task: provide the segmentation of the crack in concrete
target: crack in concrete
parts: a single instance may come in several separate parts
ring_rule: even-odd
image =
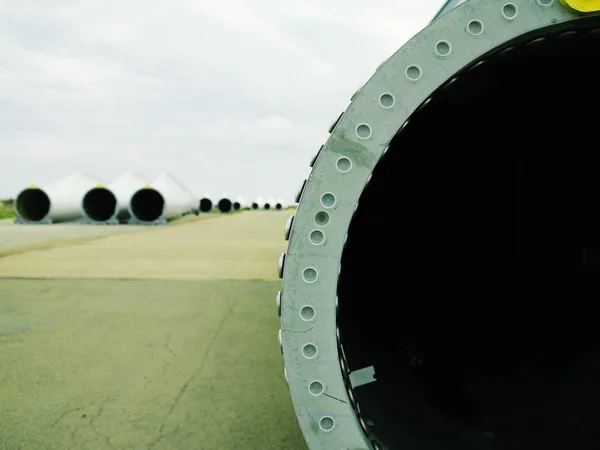
[[[71,442],[75,442],[75,437],[80,430],[86,426],[89,426],[95,434],[104,439],[107,446],[111,448],[116,448],[114,444],[110,441],[110,437],[105,435],[100,432],[94,422],[104,413],[104,409],[108,402],[112,400],[111,398],[106,398],[99,407],[95,415],[88,421],[81,423],[75,424],[70,434],[70,438]],[[53,422],[51,426],[54,428],[66,417],[70,414],[87,409],[92,408],[96,402],[91,403],[91,404],[75,408],[68,409],[59,415]],[[88,418],[85,414],[80,418]]]
[[[55,428],[58,424],[61,421],[68,415],[72,413],[80,411],[87,408],[91,407],[93,404],[91,405],[83,406],[69,409],[60,414],[58,418],[55,419],[51,425],[52,428]]]
[[[206,350],[203,355],[200,364],[193,374],[189,377],[179,390],[169,408],[167,413],[162,421],[156,438],[148,444],[147,450],[152,450],[165,436],[164,430],[169,419],[173,414],[175,409],[192,382],[195,380],[202,371],[207,358],[217,338],[220,334],[226,321],[232,314],[240,299],[236,299],[236,300],[229,309],[220,322],[208,345]]]
[[[90,428],[100,437],[104,439],[107,446],[111,448],[116,448],[114,444],[110,441],[110,437],[103,434],[99,431],[94,422],[103,414],[105,406],[113,399],[109,398],[106,398],[99,407],[97,412],[94,416],[89,422]]]
[[[176,325],[177,324],[173,324],[169,330],[165,339],[164,344],[164,348],[174,356],[178,356],[172,349],[170,346],[171,336],[172,338],[172,333]]]
[[[168,368],[172,365],[168,362],[164,362],[166,363],[162,366],[162,369],[163,375],[167,376]]]

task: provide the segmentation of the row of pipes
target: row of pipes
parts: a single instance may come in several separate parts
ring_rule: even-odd
[[[250,204],[241,197],[233,200],[223,195],[215,204],[208,194],[199,199],[185,186],[170,174],[165,172],[152,182],[134,172],[128,172],[111,183],[106,185],[97,177],[85,173],[77,172],[42,188],[32,185],[19,192],[14,201],[14,206],[16,217],[15,223],[24,224],[45,224],[67,222],[79,222],[89,224],[162,224],[185,215],[211,212],[215,209],[223,213],[249,209],[281,210],[288,207],[280,200],[264,200],[260,197]]]

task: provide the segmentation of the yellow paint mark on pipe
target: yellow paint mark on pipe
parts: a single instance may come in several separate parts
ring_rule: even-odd
[[[560,3],[568,10],[572,12],[583,13],[592,13],[600,11],[600,0],[560,0]]]

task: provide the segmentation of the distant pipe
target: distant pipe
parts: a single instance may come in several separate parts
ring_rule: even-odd
[[[220,199],[217,205],[218,210],[222,213],[227,213],[231,212],[233,208],[233,204],[231,200],[225,197],[221,199]]]
[[[275,208],[275,203],[276,203],[272,198],[268,198],[264,204],[263,208],[266,210],[270,210]]]
[[[181,216],[198,210],[198,199],[180,182],[171,175],[167,173],[163,173],[150,185],[136,191],[131,198],[129,205],[129,210],[131,217],[129,223],[136,224],[162,224]]]
[[[211,199],[206,197],[204,197],[200,200],[199,205],[200,212],[202,212],[207,213],[212,211],[213,207],[213,203]]]
[[[261,197],[257,197],[253,203],[252,208],[252,209],[256,210],[263,209],[268,209],[270,208],[265,208],[266,204],[265,200]]]
[[[249,205],[247,201],[242,197],[237,197],[233,205],[233,209],[237,211],[245,209],[249,209]]]
[[[82,172],[77,172],[51,184],[42,189],[35,186],[30,186],[19,193],[15,198],[14,209],[17,217],[15,223],[27,224],[31,223],[46,224],[80,220],[84,214],[82,203],[84,195],[95,186],[101,185],[101,181],[96,177]]]
[[[276,210],[283,210],[287,209],[287,205],[285,203],[281,198],[277,198],[276,200],[275,207]]]

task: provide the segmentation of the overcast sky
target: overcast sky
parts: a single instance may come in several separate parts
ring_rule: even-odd
[[[0,0],[0,197],[12,196],[28,184],[44,185],[78,170],[95,175],[108,182],[131,169],[153,180],[164,170],[172,173],[198,195],[208,192],[213,196],[280,197],[289,202],[307,173],[309,160],[328,136],[327,128],[347,106],[351,95],[370,77],[379,64],[428,23],[444,1],[433,0],[299,0]]]

